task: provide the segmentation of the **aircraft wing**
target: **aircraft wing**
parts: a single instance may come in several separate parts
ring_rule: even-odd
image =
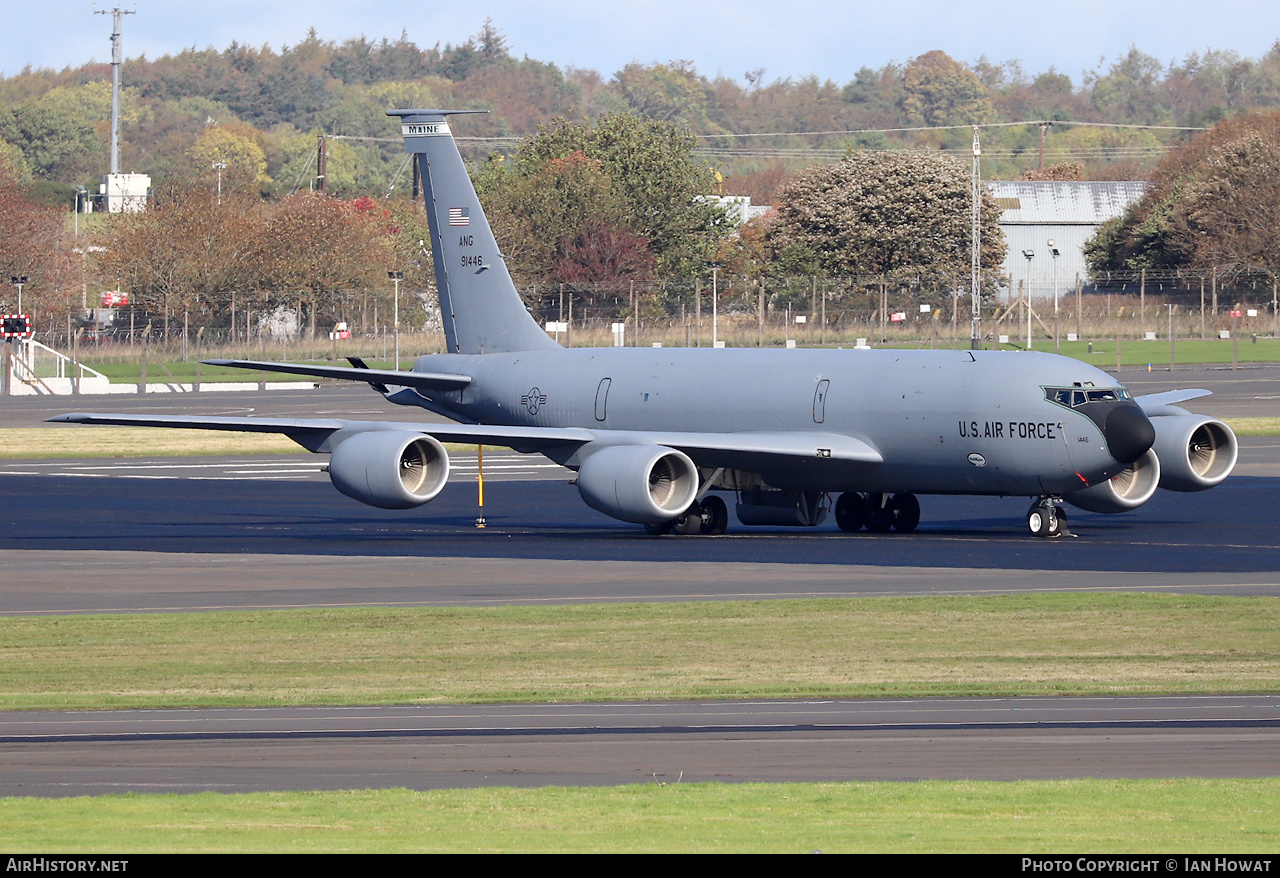
[[[373,431],[404,431],[430,435],[441,441],[510,447],[525,451],[536,451],[556,446],[585,444],[596,438],[596,432],[577,428],[519,427],[430,423],[406,423],[386,421],[353,421],[341,419],[292,419],[253,417],[115,414],[107,413],[70,413],[50,417],[48,421],[80,424],[155,427],[273,433],[284,434],[310,451],[329,452],[346,436]],[[335,441],[334,434],[344,434]]]
[[[256,417],[70,413],[48,418],[52,422],[104,425],[157,427],[275,433],[286,435],[311,451],[328,452],[343,440],[332,437],[374,431],[406,431],[426,434],[444,442],[493,445],[531,451],[587,445],[596,441],[604,445],[661,445],[681,450],[699,465],[748,467],[772,462],[826,459],[874,466],[884,462],[881,453],[867,442],[848,435],[820,432],[783,432],[699,433],[595,430],[571,427],[537,427],[372,421],[352,421],[340,419],[289,419]]]
[[[445,373],[426,373],[422,372],[286,363],[266,361],[223,359],[201,361],[209,365],[248,369],[361,381],[384,388],[389,385],[431,390],[455,390],[468,386],[472,380],[469,376]]]
[[[1167,413],[1160,411],[1167,406],[1172,406],[1185,401],[1211,395],[1212,391],[1201,389],[1180,389],[1134,397],[1136,401],[1148,417],[1156,416]]]

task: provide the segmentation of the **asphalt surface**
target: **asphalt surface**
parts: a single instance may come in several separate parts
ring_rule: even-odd
[[[138,711],[0,714],[0,796],[64,796],[132,792],[172,793],[405,787],[415,789],[517,786],[769,781],[1113,778],[1274,776],[1280,761],[1280,696],[1215,696],[1174,698],[871,699],[852,701],[661,702],[594,704]]]
[[[0,615],[314,606],[539,603],[1132,589],[1280,595],[1280,538],[1271,501],[1280,482],[1280,440],[1245,439],[1236,476],[1212,491],[1184,496],[1162,492],[1141,510],[1122,516],[1070,515],[1076,539],[1038,541],[1024,534],[1026,499],[924,497],[921,529],[913,535],[842,535],[829,523],[817,530],[745,529],[735,523],[724,537],[655,537],[587,509],[564,471],[536,459],[486,454],[485,529],[476,528],[475,472],[461,459],[452,484],[433,504],[404,513],[376,511],[337,494],[313,457],[136,461],[0,461]],[[1280,696],[1188,699],[941,699],[890,701],[603,705],[539,705],[419,708],[0,714],[0,795],[76,795],[108,792],[572,784],[744,780],[1221,776],[1275,776],[1280,769]],[[28,427],[65,410],[94,410],[436,420],[429,413],[389,407],[364,388],[265,393],[0,400],[0,424]],[[1136,394],[1189,386],[1216,390],[1189,408],[1222,417],[1280,416],[1280,370],[1122,374]]]
[[[460,460],[451,485],[431,504],[401,513],[372,509],[337,493],[320,470],[323,458],[304,456],[250,460],[0,462],[0,549],[7,559],[0,581],[0,608],[6,614],[361,604],[446,604],[932,594],[1085,589],[1178,590],[1222,594],[1280,594],[1280,533],[1270,509],[1280,483],[1274,476],[1234,476],[1214,490],[1193,494],[1161,493],[1137,511],[1113,517],[1070,510],[1074,538],[1040,541],[1025,533],[1026,498],[922,497],[923,520],[916,534],[841,534],[831,521],[816,529],[744,528],[735,521],[723,537],[649,537],[641,527],[615,521],[584,506],[566,471],[523,456],[486,457],[485,528],[479,529],[474,467]],[[1244,439],[1243,465],[1280,472],[1280,444],[1273,439]]]

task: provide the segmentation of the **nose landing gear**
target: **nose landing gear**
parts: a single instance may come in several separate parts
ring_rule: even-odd
[[[1060,505],[1060,498],[1044,496],[1034,502],[1028,511],[1027,516],[1028,526],[1031,533],[1037,537],[1050,538],[1055,538],[1063,536],[1075,537],[1067,528],[1067,517]]]

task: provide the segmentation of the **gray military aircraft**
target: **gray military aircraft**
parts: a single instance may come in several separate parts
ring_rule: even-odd
[[[1209,391],[1173,391],[1134,399],[1111,375],[1071,359],[1042,353],[965,351],[562,348],[535,323],[514,286],[452,136],[449,117],[472,111],[413,109],[388,111],[401,119],[405,148],[419,162],[448,353],[418,357],[410,371],[370,369],[354,358],[351,368],[236,360],[210,360],[215,364],[363,381],[395,403],[420,407],[452,419],[455,424],[67,413],[51,420],[282,433],[313,452],[330,453],[329,475],[338,491],[372,506],[401,510],[430,502],[445,486],[451,464],[443,442],[489,444],[542,455],[577,472],[577,487],[586,504],[616,519],[645,525],[651,533],[723,534],[729,520],[723,492],[736,498],[736,516],[743,525],[818,526],[834,500],[834,519],[841,530],[914,531],[920,519],[919,494],[1029,495],[1028,528],[1039,537],[1066,533],[1062,502],[1095,512],[1116,513],[1140,507],[1158,488],[1196,492],[1218,484],[1234,469],[1238,444],[1228,425],[1176,406]]]

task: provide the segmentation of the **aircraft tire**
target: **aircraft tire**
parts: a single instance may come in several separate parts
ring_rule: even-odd
[[[884,502],[884,496],[879,494],[870,494],[867,499],[867,504],[865,526],[868,531],[874,533],[887,533],[893,528],[893,509],[891,500],[888,504]]]
[[[678,534],[685,535],[696,535],[701,533],[703,520],[701,505],[695,501],[679,516],[674,520],[673,531]]]
[[[856,532],[861,530],[866,522],[866,500],[862,495],[856,492],[844,492],[837,499],[834,511],[836,523],[840,530],[846,532]]]
[[[1057,527],[1055,518],[1047,504],[1037,504],[1031,508],[1028,514],[1028,525],[1032,534],[1039,537],[1048,537],[1056,534]]]
[[[663,536],[670,533],[674,524],[674,520],[667,520],[657,523],[645,524],[644,526],[646,533],[652,536]]]
[[[713,495],[705,497],[701,504],[701,525],[700,532],[704,535],[721,535],[726,532],[728,521],[728,513],[727,506],[722,498]]]
[[[893,529],[903,533],[910,533],[916,529],[920,520],[920,505],[915,495],[911,493],[901,493],[893,495],[889,507],[892,511]]]

